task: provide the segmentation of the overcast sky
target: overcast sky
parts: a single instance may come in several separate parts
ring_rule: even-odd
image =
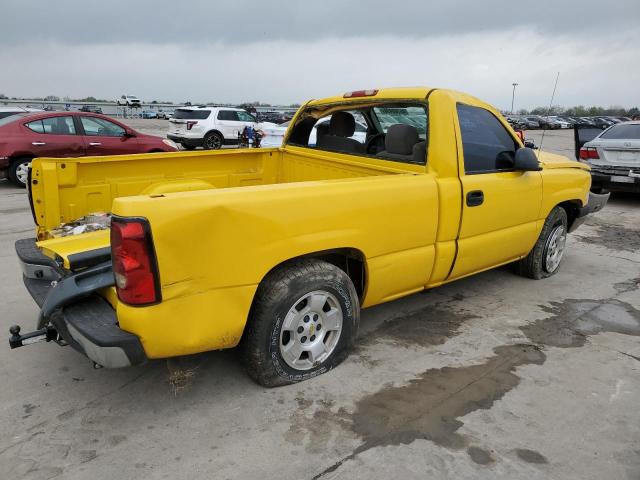
[[[471,93],[501,108],[510,109],[512,83],[517,81],[516,108],[529,108],[549,103],[557,71],[561,73],[555,104],[570,106],[578,104],[640,106],[640,0],[538,0],[531,2],[492,0],[288,0],[237,0],[222,2],[207,0],[52,0],[2,0],[0,15],[0,92],[10,96],[93,96],[114,99],[124,93],[137,95],[146,100],[242,102],[254,100],[287,104],[362,88],[421,85],[451,88]]]

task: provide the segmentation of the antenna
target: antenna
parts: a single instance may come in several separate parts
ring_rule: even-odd
[[[554,99],[559,79],[560,72],[558,72],[556,78],[551,98],[548,110],[547,111],[547,118],[548,118],[551,112],[552,106]],[[543,143],[546,130],[547,129],[544,129],[542,135],[539,148],[538,149],[538,157],[539,159],[542,152]]]

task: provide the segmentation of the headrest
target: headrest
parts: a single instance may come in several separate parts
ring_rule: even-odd
[[[385,148],[388,153],[403,155],[412,155],[414,145],[420,141],[417,129],[413,126],[405,124],[394,124],[388,128],[385,139]]]
[[[354,134],[355,130],[355,119],[352,114],[345,112],[339,112],[341,111],[333,113],[331,119],[330,118],[329,130],[328,134],[332,135],[344,137],[350,137]]]

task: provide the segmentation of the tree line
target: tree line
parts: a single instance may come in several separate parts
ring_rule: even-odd
[[[537,107],[530,110],[524,109],[517,110],[517,113],[521,115],[565,115],[581,117],[586,116],[622,116],[631,117],[640,115],[640,110],[638,107],[626,108],[619,106],[611,106],[607,107],[595,106],[587,106],[581,105],[568,108],[555,105],[550,110],[548,106],[542,107]]]

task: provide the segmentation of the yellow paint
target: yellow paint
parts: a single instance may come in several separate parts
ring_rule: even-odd
[[[108,245],[108,231],[58,239],[49,238],[49,231],[60,223],[96,211],[110,211],[118,215],[146,217],[150,222],[159,266],[163,302],[153,306],[133,307],[118,303],[114,288],[101,292],[116,309],[120,327],[139,336],[149,358],[160,358],[230,347],[239,343],[256,289],[267,273],[284,261],[311,253],[344,248],[358,251],[365,260],[366,284],[363,302],[364,308],[509,262],[525,256],[538,238],[545,217],[554,206],[566,201],[586,202],[590,179],[584,165],[558,156],[542,154],[542,172],[509,172],[466,175],[456,109],[458,102],[486,108],[495,114],[518,142],[514,132],[495,109],[468,95],[447,90],[423,88],[383,89],[372,97],[346,99],[341,96],[311,101],[300,109],[313,108],[318,115],[335,110],[346,104],[349,108],[386,102],[409,101],[429,105],[429,142],[427,166],[403,164],[376,158],[326,152],[294,146],[270,149],[250,149],[63,159],[36,159],[33,163],[33,195],[40,247],[50,256],[59,255],[66,260],[70,254]],[[486,202],[478,207],[468,208],[462,198],[471,190],[483,190]]]

